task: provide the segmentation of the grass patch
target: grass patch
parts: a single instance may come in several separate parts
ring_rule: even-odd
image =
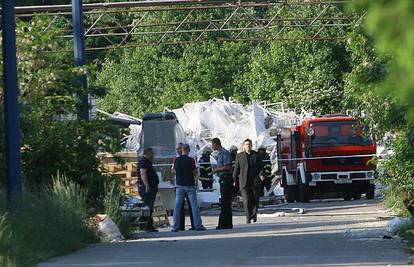
[[[402,200],[401,195],[394,192],[390,190],[387,190],[384,194],[384,204],[387,209],[389,209],[395,214],[402,217],[409,217],[410,215]]]
[[[32,266],[47,259],[72,252],[89,244],[99,242],[99,239],[93,230],[89,229],[86,223],[87,219],[86,206],[86,192],[81,189],[77,184],[69,181],[63,177],[57,177],[51,189],[35,193],[26,193],[22,199],[11,203],[10,209],[7,209],[4,194],[1,198],[0,203],[0,266]]]

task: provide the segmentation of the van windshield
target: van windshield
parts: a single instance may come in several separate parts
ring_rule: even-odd
[[[310,127],[314,129],[315,133],[312,139],[312,146],[324,146],[331,145],[335,146],[342,145],[369,145],[373,143],[372,138],[366,134],[366,128],[362,125],[355,121],[338,121],[336,122],[315,122],[310,124]]]

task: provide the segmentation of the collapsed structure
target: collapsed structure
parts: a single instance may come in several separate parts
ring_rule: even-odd
[[[303,111],[299,114],[284,108],[283,103],[267,104],[253,101],[250,105],[243,105],[232,100],[212,99],[207,101],[185,104],[182,108],[170,110],[166,109],[163,113],[147,114],[140,120],[121,114],[114,114],[115,119],[136,122],[130,125],[130,134],[124,138],[125,150],[137,152],[141,146],[155,149],[156,158],[154,162],[161,179],[160,189],[166,191],[163,195],[164,199],[173,199],[174,178],[171,172],[171,164],[176,154],[175,147],[178,142],[189,143],[193,151],[192,157],[200,158],[205,148],[210,146],[211,139],[215,137],[220,139],[224,147],[230,150],[235,146],[240,152],[243,141],[248,138],[252,140],[254,149],[265,148],[270,154],[272,184],[271,190],[266,189],[266,193],[272,192],[276,195],[284,195],[287,201],[309,202],[312,198],[332,192],[337,197],[342,197],[347,200],[360,198],[363,193],[369,198],[373,198],[375,191],[376,165],[369,162],[376,156],[376,143],[358,120],[349,116],[339,114],[319,116]],[[210,195],[215,199],[201,202],[218,202],[218,177],[214,177],[216,188],[213,183],[215,194]],[[214,164],[214,152],[210,158],[210,163]],[[202,192],[199,196],[207,195],[211,192]],[[278,180],[280,184],[276,188]]]
[[[298,114],[291,110],[284,108],[283,103],[269,104],[260,103],[253,101],[251,105],[245,106],[233,100],[212,99],[204,102],[187,103],[182,108],[170,110],[166,110],[174,113],[178,121],[180,129],[177,131],[182,131],[183,140],[176,140],[189,143],[194,150],[198,151],[198,156],[205,147],[210,145],[210,140],[216,136],[220,139],[224,147],[228,149],[232,146],[236,146],[240,149],[243,141],[247,138],[251,139],[255,148],[264,147],[270,152],[276,144],[275,137],[282,128],[288,128],[300,124],[302,120],[312,117],[312,114],[304,111]],[[142,125],[130,124],[130,134],[123,139],[126,151],[138,151],[141,143]],[[134,120],[141,123],[142,119],[137,119],[121,113],[115,113],[113,116],[120,119]]]
[[[170,165],[175,155],[175,147],[178,142],[189,143],[193,152],[192,156],[199,158],[205,148],[211,146],[211,139],[215,137],[219,138],[225,148],[237,147],[240,151],[244,140],[248,138],[252,140],[255,149],[262,147],[270,152],[273,174],[278,170],[278,163],[276,150],[276,139],[283,129],[290,128],[300,124],[304,119],[312,117],[312,114],[303,111],[299,114],[284,107],[283,103],[266,104],[253,101],[250,105],[243,105],[231,99],[227,100],[215,98],[207,101],[191,103],[187,103],[181,108],[171,110],[166,108],[163,113],[151,114],[146,114],[142,119],[134,118],[128,115],[116,112],[112,115],[105,113],[111,117],[112,121],[129,125],[130,133],[122,139],[125,152],[139,152],[141,146],[148,146],[154,148],[156,155],[155,165],[161,179],[160,188],[163,196],[166,209],[172,209],[171,204],[174,197],[173,190],[173,179]],[[213,186],[215,192],[203,192],[198,196],[203,197],[200,202],[218,203],[219,195],[218,177],[214,177],[215,182]],[[271,189],[275,195],[283,195],[283,190],[279,187]]]

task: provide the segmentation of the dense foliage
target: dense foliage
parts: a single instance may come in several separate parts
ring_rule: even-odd
[[[13,212],[8,212],[6,208],[5,197],[0,191],[0,266],[20,267],[21,266],[32,266],[51,257],[69,253],[92,243],[98,242],[99,238],[92,230],[88,228],[86,222],[87,218],[86,191],[80,188],[78,184],[69,181],[63,177],[57,177],[54,181],[53,186],[49,189],[44,189],[37,193],[27,193],[22,200],[11,204]]]
[[[73,67],[71,57],[66,54],[52,53],[46,52],[57,46],[61,47],[68,44],[55,37],[57,30],[51,30],[46,33],[42,30],[47,26],[50,18],[42,17],[37,17],[29,21],[18,21],[17,28],[17,51],[20,99],[22,146],[22,158],[24,181],[27,188],[40,188],[51,184],[52,177],[59,172],[65,175],[71,180],[75,181],[87,188],[90,200],[95,201],[103,191],[104,179],[99,170],[99,161],[95,153],[105,150],[112,151],[118,149],[119,131],[104,121],[98,119],[90,122],[75,120],[77,111],[83,107],[76,98],[84,89],[80,87],[76,79],[77,75],[87,70]],[[0,163],[0,184],[4,184],[4,162],[3,159]],[[99,94],[101,90],[90,87],[93,93]],[[3,107],[0,107],[0,115],[3,120]],[[0,126],[1,133],[4,133],[3,122]],[[0,141],[3,147],[4,138]]]
[[[392,147],[395,153],[385,164],[386,174],[383,180],[390,185],[391,192],[398,194],[405,192],[405,196],[410,198],[405,203],[414,207],[414,129],[414,77],[411,73],[414,66],[414,34],[410,27],[414,21],[414,2],[409,0],[388,1],[384,0],[377,1],[363,1],[361,4],[369,10],[367,20],[367,27],[369,32],[373,37],[377,47],[382,55],[391,56],[387,65],[386,76],[384,80],[379,84],[377,92],[390,103],[392,108],[387,117],[377,122],[388,127],[388,131],[394,134],[396,140],[392,143]]]

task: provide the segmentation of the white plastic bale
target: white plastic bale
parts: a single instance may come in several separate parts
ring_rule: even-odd
[[[103,221],[99,223],[99,231],[103,233],[111,242],[118,242],[124,240],[124,238],[116,224],[113,221],[110,217],[106,217]]]

